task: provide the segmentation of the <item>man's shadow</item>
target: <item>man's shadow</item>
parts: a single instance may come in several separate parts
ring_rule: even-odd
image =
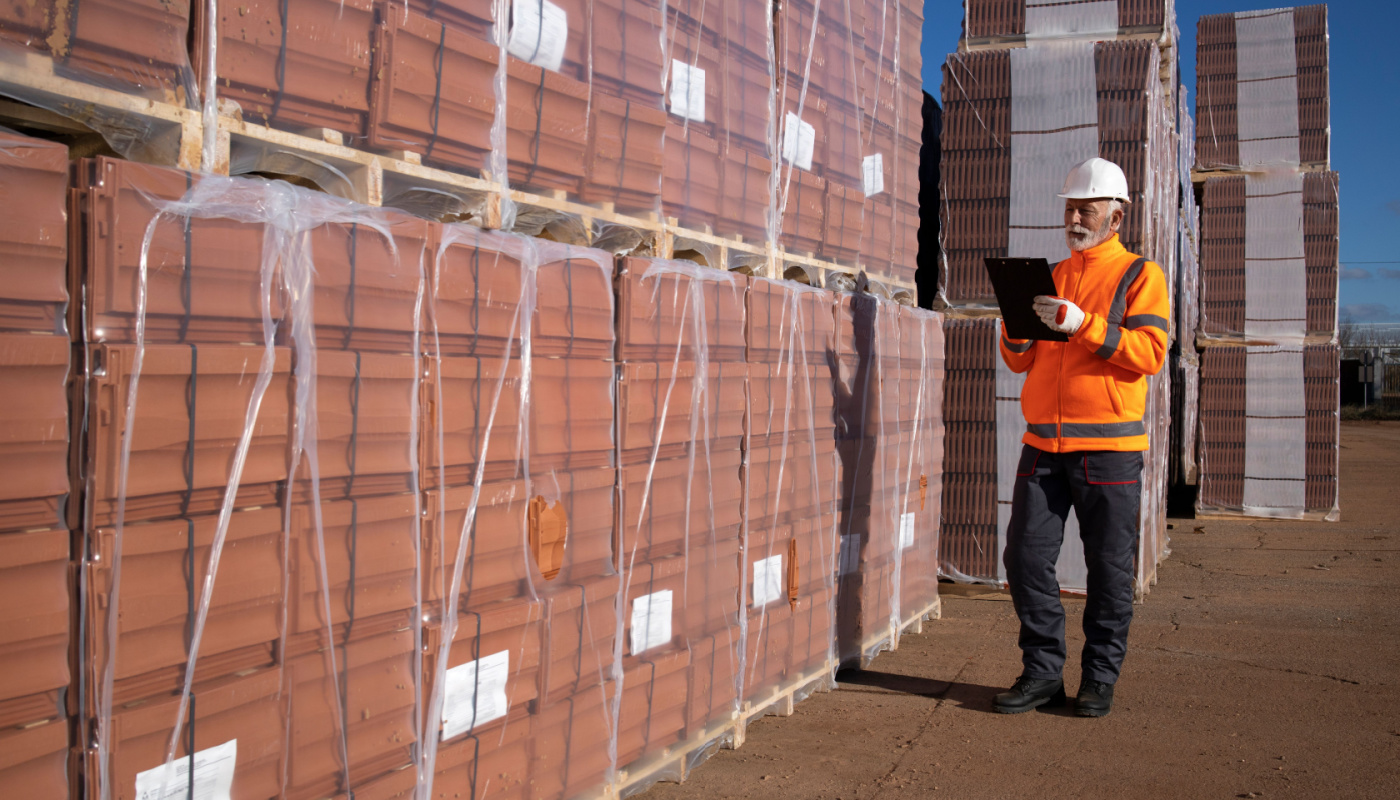
[[[867,636],[866,626],[888,620],[889,598],[883,598],[884,615],[878,613],[880,602],[862,592],[865,582],[862,568],[872,531],[877,443],[881,412],[880,379],[876,341],[878,301],[872,296],[852,292],[849,297],[852,353],[827,350],[826,357],[830,369],[836,419],[836,442],[840,468],[838,527],[840,533],[836,612],[837,657],[844,661],[856,661]],[[838,342],[847,334],[838,322]]]
[[[997,687],[953,681],[946,681],[871,670],[846,669],[837,672],[837,680],[842,690],[859,691],[880,690],[879,693],[894,693],[918,696],[935,701],[950,703],[956,707],[979,713],[996,714],[991,707],[995,695],[1006,690],[1006,687]],[[1039,712],[1068,716],[1071,712],[1070,704],[1057,708],[1039,708]]]

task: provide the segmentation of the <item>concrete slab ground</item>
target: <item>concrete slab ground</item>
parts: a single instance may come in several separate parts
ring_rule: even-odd
[[[869,670],[841,672],[839,690],[809,698],[790,719],[768,718],[752,726],[743,749],[720,752],[681,785],[661,784],[646,794],[646,800],[746,798],[1122,798],[1400,798],[1400,423],[1357,422],[1341,426],[1341,523],[1258,520],[1173,520],[1171,555],[1161,568],[1158,584],[1137,611],[1113,714],[1100,720],[1072,717],[1066,711],[1004,716],[990,712],[990,699],[1019,675],[1016,618],[1007,600],[945,597],[944,617],[874,661]],[[1068,601],[1071,661],[1065,672],[1071,695],[1078,683],[1079,601]]]

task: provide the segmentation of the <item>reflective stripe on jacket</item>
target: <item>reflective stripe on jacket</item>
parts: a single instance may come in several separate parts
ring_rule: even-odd
[[[1170,300],[1163,274],[1159,266],[1124,249],[1116,235],[1092,249],[1074,253],[1054,268],[1054,281],[1060,295],[1085,311],[1085,321],[1068,342],[1000,339],[1000,353],[1011,371],[1027,374],[1020,403],[1028,426],[1023,442],[1050,453],[1092,450],[1141,451],[1149,448],[1144,417],[1148,376],[1162,369],[1167,353]]]

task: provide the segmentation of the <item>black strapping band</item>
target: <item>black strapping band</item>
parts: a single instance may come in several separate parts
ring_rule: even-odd
[[[198,349],[196,344],[190,342],[190,372],[188,381],[186,403],[188,424],[186,448],[184,459],[184,474],[186,486],[182,496],[180,516],[188,515],[194,491],[195,451],[196,434],[197,404]]]
[[[431,131],[424,155],[431,156],[439,134],[439,120],[442,89],[442,82],[446,27],[444,23],[440,28],[440,37],[435,68],[435,92],[430,116],[431,120]]]

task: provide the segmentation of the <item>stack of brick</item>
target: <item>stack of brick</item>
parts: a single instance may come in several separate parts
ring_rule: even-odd
[[[771,23],[762,4],[684,0],[667,6],[666,36],[671,48],[667,102],[668,115],[662,195],[663,212],[685,228],[760,242],[768,241],[772,190],[773,155],[768,110],[772,93]],[[729,264],[711,264],[725,269]]]
[[[613,549],[614,492],[612,259],[606,253],[447,224],[432,260],[426,359],[424,462],[428,531],[422,552],[424,643],[420,696],[431,723],[422,758],[439,790],[481,795],[488,781],[508,789],[534,783],[547,796],[569,796],[602,782],[609,768],[609,703],[616,686],[612,669],[619,585]],[[382,791],[416,783],[393,774],[377,784]],[[571,741],[575,760],[565,764],[557,743]]]
[[[944,66],[939,210],[944,249],[938,291],[951,317],[997,315],[996,300],[983,263],[987,257],[1041,257],[1054,264],[1068,257],[1058,192],[1070,167],[1094,155],[1118,163],[1127,176],[1131,198],[1119,236],[1125,247],[1161,265],[1170,286],[1176,283],[1179,187],[1175,125],[1174,11],[1170,0],[1077,4],[1016,0],[1012,2],[968,2],[963,41]],[[948,532],[943,538],[942,572],[953,580],[1003,584],[1001,559],[1024,420],[1018,407],[1022,377],[1008,372],[997,353],[995,320],[973,319],[950,324],[947,402],[950,438],[944,472]],[[1164,486],[1151,479],[1166,474],[1170,429],[1161,423],[1152,429],[1143,485],[1142,548],[1138,561],[1137,590],[1145,593],[1166,550]],[[1083,591],[1088,578],[1078,551],[1077,522],[1070,517],[1059,570],[1062,589]],[[1149,377],[1148,420],[1156,408],[1166,415],[1170,400],[1170,374]]]
[[[1180,196],[1177,285],[1175,289],[1174,323],[1176,328],[1176,339],[1171,353],[1172,361],[1171,482],[1176,485],[1196,485],[1198,476],[1197,447],[1200,362],[1195,344],[1200,321],[1200,264],[1201,216],[1191,178],[1195,162],[1194,123],[1189,113],[1184,86],[1179,97],[1179,114],[1180,134],[1178,152]]]
[[[75,395],[86,400],[75,456],[75,479],[85,487],[80,517],[83,619],[79,689],[85,784],[89,793],[139,783],[164,761],[195,646],[199,616],[205,618],[185,723],[175,738],[199,751],[235,739],[260,742],[239,759],[239,779],[260,791],[277,791],[286,743],[278,699],[277,649],[292,599],[283,593],[284,519],[279,506],[286,492],[292,420],[292,353],[286,337],[263,325],[284,313],[282,297],[264,306],[261,288],[263,223],[162,214],[163,204],[177,203],[200,178],[189,173],[102,158],[79,163],[75,169],[74,229],[70,281],[84,301],[71,315],[84,379],[75,383]],[[229,555],[218,563],[218,582],[209,580],[210,553],[226,541]],[[250,425],[248,407],[259,409]]]
[[[0,785],[25,796],[68,796],[67,755],[70,743],[68,700],[71,603],[70,540],[67,506],[70,497],[68,388],[70,353],[66,327],[67,195],[68,151],[63,146],[0,131],[0,207],[6,209],[0,227],[0,420],[4,433],[0,453],[5,475],[0,495],[0,668],[7,677],[0,699],[0,749],[9,754],[0,767]]]
[[[868,663],[880,650],[896,641],[899,617],[898,576],[903,547],[901,472],[906,450],[902,445],[898,422],[901,411],[899,308],[870,295],[848,294],[839,296],[836,312],[835,385],[837,417],[837,448],[841,466],[838,529],[840,536],[837,609],[837,653],[842,662]]]
[[[1196,176],[1202,182],[1201,209],[1199,348],[1200,378],[1199,509],[1205,512],[1273,516],[1336,518],[1338,388],[1337,333],[1338,259],[1338,174],[1329,170],[1327,17],[1325,5],[1201,17],[1198,27],[1199,90],[1197,107]]]
[[[838,467],[832,368],[828,357],[835,347],[834,295],[790,282],[753,279],[748,292],[747,337],[749,423],[746,453],[745,574],[748,581],[747,638],[743,692],[744,700],[758,700],[768,691],[829,669],[835,640],[835,577],[837,562]]]
[[[747,432],[747,367],[744,362],[747,277],[682,262],[630,258],[621,261],[617,277],[619,512],[619,559],[622,579],[621,622],[625,630],[621,662],[621,709],[617,724],[617,762],[624,765],[660,752],[732,716],[739,707],[745,637],[746,557],[743,552],[743,447]]]
[[[919,207],[918,196],[920,185],[916,177],[923,137],[922,31],[923,16],[922,3],[865,0],[862,32],[856,41],[861,132],[861,167],[859,187],[863,195],[863,227],[860,240],[860,261],[873,276],[911,283],[915,280],[916,262],[907,255],[918,252]],[[851,5],[854,20],[859,3]]]

